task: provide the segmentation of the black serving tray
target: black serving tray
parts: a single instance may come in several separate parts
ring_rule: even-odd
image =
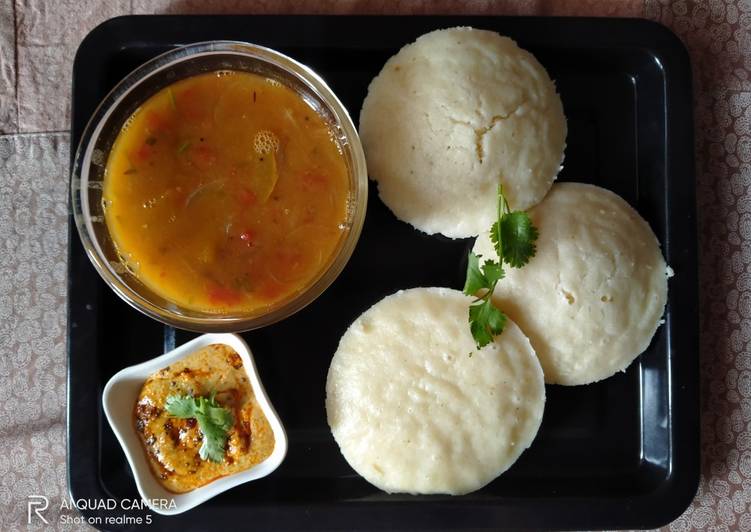
[[[559,179],[596,183],[621,195],[650,222],[676,275],[670,282],[665,325],[659,328],[648,350],[626,371],[600,383],[578,387],[548,386],[544,422],[534,443],[508,472],[478,492],[459,497],[388,495],[361,479],[342,458],[326,424],[324,402],[325,374],[341,334],[358,314],[386,295],[403,288],[434,285],[461,288],[469,241],[426,236],[397,220],[381,202],[371,185],[367,217],[359,245],[342,275],[316,302],[284,322],[243,335],[255,353],[260,374],[289,434],[289,453],[281,468],[265,479],[239,486],[182,515],[166,518],[153,514],[150,529],[336,529],[631,528],[656,527],[670,522],[688,506],[697,488],[699,469],[697,266],[690,65],[686,51],[674,35],[655,23],[640,20],[608,19],[474,17],[208,16],[130,16],[109,20],[88,34],[78,50],[73,71],[72,146],[76,146],[85,124],[104,95],[133,68],[157,54],[181,44],[214,39],[236,39],[273,47],[312,67],[324,77],[356,119],[370,80],[400,47],[432,29],[463,25],[494,30],[512,37],[536,55],[556,81],[570,122],[565,167]],[[105,382],[121,368],[144,361],[196,335],[160,325],[124,304],[100,279],[86,257],[70,217],[69,300],[68,472],[71,495],[76,499],[139,498],[125,457],[102,414],[101,393]],[[85,516],[146,516],[148,511],[84,510]],[[99,528],[128,528],[99,522]]]

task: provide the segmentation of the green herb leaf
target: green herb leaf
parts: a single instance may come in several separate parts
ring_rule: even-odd
[[[486,260],[483,266],[483,273],[489,284],[489,289],[494,288],[497,282],[505,276],[502,264],[496,261],[490,260]]]
[[[481,289],[490,289],[491,285],[486,277],[481,270],[479,264],[479,257],[470,251],[468,258],[467,272],[465,284],[463,291],[465,294],[473,296]]]
[[[493,224],[490,230],[489,237],[491,242],[498,257],[502,259],[503,257],[503,252],[501,244],[502,240],[501,232],[500,227],[500,221],[503,215],[500,215],[499,219]]]
[[[222,462],[224,457],[227,434],[220,426],[214,424],[209,416],[201,412],[196,412],[194,416],[203,435],[203,440],[201,448],[199,450],[199,456],[204,460],[210,460],[214,462]]]
[[[479,263],[479,257],[469,252],[467,274],[463,293],[476,296],[478,291],[483,289],[487,291],[469,306],[470,331],[479,349],[492,342],[494,337],[502,333],[507,320],[505,314],[492,304],[492,295],[498,282],[505,276],[503,266],[504,262],[517,269],[527,264],[536,251],[535,243],[538,237],[538,233],[527,213],[523,211],[511,212],[500,184],[497,191],[498,198],[497,219],[491,228],[489,237],[499,261],[486,260],[481,269]]]
[[[166,411],[172,416],[180,418],[189,418],[194,417],[194,412],[196,408],[196,403],[194,398],[190,396],[169,396],[166,401],[165,406]]]
[[[195,418],[203,437],[202,445],[198,453],[202,459],[217,462],[223,462],[228,433],[233,424],[233,417],[230,410],[219,405],[215,399],[215,392],[211,392],[210,397],[170,396],[166,399],[165,408],[170,415],[180,418]]]
[[[479,349],[492,342],[494,337],[502,333],[507,319],[505,315],[498,308],[494,306],[491,299],[488,298],[469,306],[469,315],[470,329],[473,337]]]
[[[493,341],[493,336],[489,333],[484,325],[478,321],[472,321],[473,317],[470,317],[470,329],[473,339],[474,339],[478,349],[480,349]],[[470,313],[473,309],[479,305],[474,305],[470,306]]]
[[[522,211],[505,214],[501,221],[501,230],[503,246],[503,258],[506,263],[515,268],[519,268],[527,264],[534,255],[536,251],[535,243],[538,237],[538,232],[532,223],[527,213]]]
[[[191,142],[187,140],[180,144],[177,150],[177,154],[180,154],[187,150],[190,146]]]
[[[233,418],[231,413],[228,409],[221,407],[216,407],[208,406],[206,414],[213,425],[225,432],[232,428]]]

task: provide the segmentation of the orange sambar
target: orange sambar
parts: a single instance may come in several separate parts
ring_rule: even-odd
[[[114,143],[107,162],[103,201],[108,229],[123,261],[147,287],[183,308],[212,313],[258,313],[307,287],[329,264],[344,232],[349,185],[346,163],[329,124],[294,91],[276,81],[245,72],[223,71],[194,76],[177,82],[150,97],[125,124]]]

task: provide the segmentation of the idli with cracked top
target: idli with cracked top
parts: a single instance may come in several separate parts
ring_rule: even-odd
[[[464,494],[481,488],[510,467],[534,439],[541,422],[545,400],[545,391],[542,370],[529,341],[517,326],[509,320],[503,333],[483,349],[477,350],[467,322],[468,308],[473,299],[456,290],[445,288],[416,288],[397,292],[379,301],[354,321],[342,337],[329,369],[326,385],[326,408],[329,425],[345,459],[367,481],[387,492]]]
[[[432,31],[404,47],[388,61],[371,83],[360,114],[360,132],[370,176],[377,182],[380,197],[398,218],[429,234],[439,233],[452,238],[473,237],[489,229],[496,216],[496,191],[500,183],[512,210],[524,210],[540,202],[557,176],[562,164],[567,128],[561,100],[549,75],[533,55],[517,46],[515,42],[494,32],[463,27]]]

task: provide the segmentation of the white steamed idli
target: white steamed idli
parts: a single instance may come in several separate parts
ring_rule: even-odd
[[[601,380],[623,370],[647,348],[661,320],[667,298],[667,279],[670,271],[662,256],[659,243],[646,221],[619,196],[603,188],[582,183],[560,183],[553,186],[545,200],[528,212],[539,231],[536,255],[522,269],[506,268],[506,277],[498,283],[492,299],[528,336],[542,364],[546,382],[567,385],[585,384]],[[476,241],[473,252],[486,258],[497,257],[485,232]]]
[[[360,115],[360,131],[370,176],[377,181],[380,197],[398,218],[429,234],[440,233],[452,238],[475,236],[489,229],[495,216],[497,186],[500,181],[511,208],[525,210],[541,201],[556,177],[562,163],[567,127],[561,101],[549,76],[532,54],[520,48],[510,39],[494,32],[463,27],[434,31],[422,36],[389,59],[370,85]]]
[[[481,488],[510,467],[533,440],[541,423],[545,399],[543,373],[529,341],[515,324],[509,321],[504,332],[492,343],[478,351],[469,332],[468,307],[472,299],[458,291],[446,288],[416,288],[398,292],[381,300],[360,316],[346,331],[331,362],[326,385],[326,407],[329,425],[345,459],[367,481],[388,492],[464,494]]]

